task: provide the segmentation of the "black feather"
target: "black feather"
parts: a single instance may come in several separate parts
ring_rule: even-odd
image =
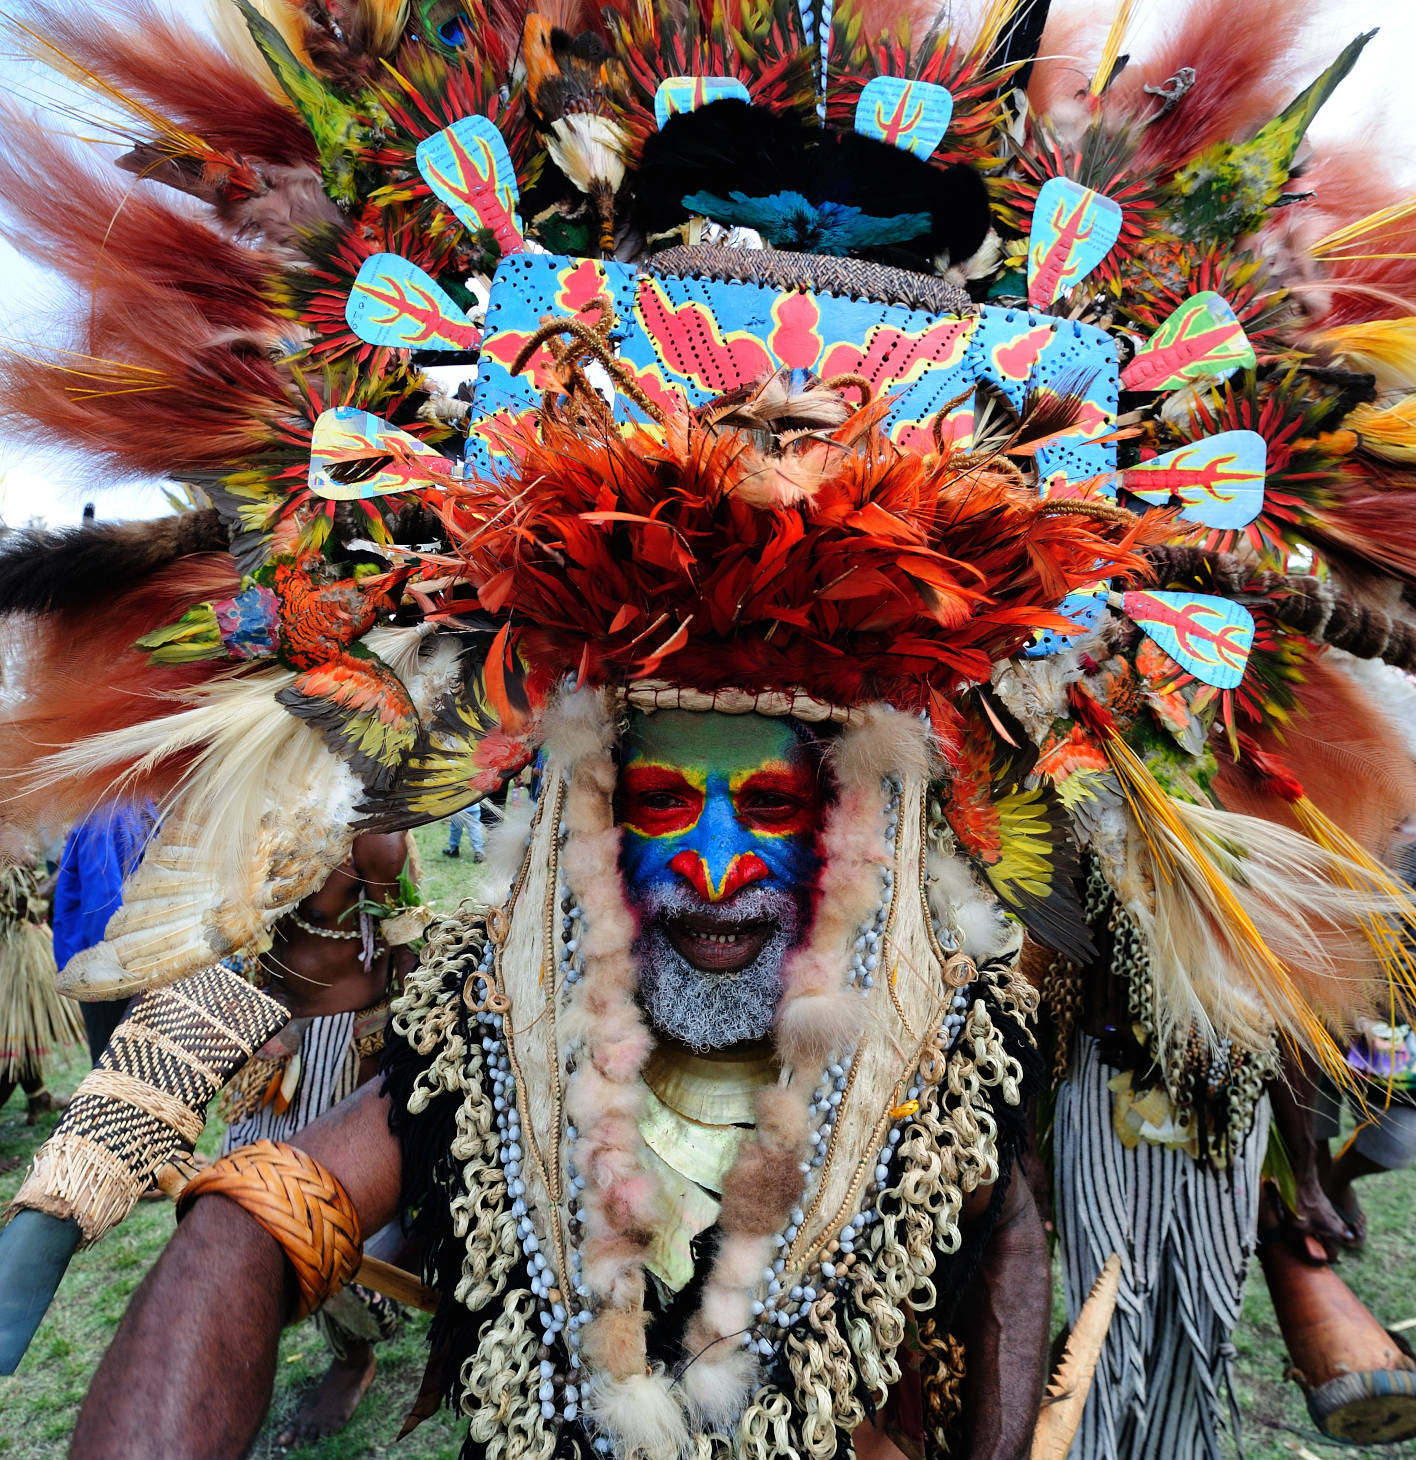
[[[830,133],[791,114],[780,114],[731,98],[671,117],[660,131],[645,142],[634,180],[636,226],[648,236],[669,232],[689,216],[682,199],[699,192],[725,198],[738,190],[758,199],[789,191],[801,194],[814,204],[835,203],[853,207],[876,219],[925,212],[934,220],[929,232],[904,242],[860,251],[860,256],[922,272],[932,272],[937,257],[957,264],[979,249],[990,227],[987,189],[981,177],[967,166],[938,167],[889,144],[852,131]]]
[[[189,512],[142,522],[100,524],[50,531],[24,529],[11,533],[0,542],[0,614],[47,613],[80,608],[121,593],[140,579],[168,563],[187,555],[228,551],[228,535],[216,511]]]
[[[700,190],[722,196],[743,188],[760,197],[791,190],[807,193],[808,155],[820,136],[819,128],[806,126],[798,117],[753,106],[738,99],[723,99],[696,110],[671,116],[663,128],[645,141],[634,177],[634,219],[646,236],[668,231],[682,223],[688,215],[681,199]]]
[[[988,62],[988,70],[1001,70],[1011,65],[1019,68],[1005,83],[1009,90],[1026,91],[1049,14],[1051,0],[1023,0],[1004,28]]]

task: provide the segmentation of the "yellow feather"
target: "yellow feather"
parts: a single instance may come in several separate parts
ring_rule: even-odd
[[[1416,394],[1408,394],[1393,405],[1384,408],[1369,404],[1359,404],[1346,418],[1343,425],[1358,432],[1364,446],[1374,454],[1388,460],[1405,463],[1416,463]]]
[[[1121,0],[1113,17],[1089,90],[1092,96],[1100,96],[1111,77],[1119,56],[1131,19],[1135,0]]]
[[[383,57],[392,55],[400,42],[408,20],[409,8],[408,0],[358,0],[358,16],[364,27],[368,52]]]
[[[1309,250],[1314,258],[1331,261],[1346,257],[1345,250],[1354,245],[1378,235],[1386,229],[1403,223],[1416,214],[1416,196],[1400,204],[1390,206],[1376,211],[1319,239]]]
[[[1314,337],[1316,342],[1326,347],[1349,368],[1373,374],[1381,391],[1416,391],[1416,317],[1409,316],[1334,327],[1320,332]]]
[[[987,56],[994,50],[1004,29],[1013,18],[1020,4],[1020,0],[991,0],[980,21],[973,47],[973,54],[977,56]]]
[[[293,104],[252,36],[244,18],[231,0],[206,0],[211,26],[225,53],[245,70],[277,102],[293,109]],[[252,0],[253,8],[275,27],[291,51],[305,68],[314,69],[304,41],[304,25],[298,5],[289,0]]]
[[[203,139],[178,127],[151,107],[106,81],[70,56],[55,42],[15,17],[7,16],[0,21],[15,37],[23,52],[48,67],[121,107],[153,129],[156,134],[176,144],[185,152],[200,155],[208,149]]]
[[[1332,1032],[1350,1029],[1359,1017],[1416,1004],[1416,986],[1409,960],[1392,947],[1416,925],[1416,905],[1408,891],[1364,856],[1356,857],[1334,838],[1329,846],[1272,822],[1178,801],[1165,792],[1134,752],[1113,732],[1105,738],[1105,749],[1119,778],[1140,835],[1132,845],[1122,898],[1148,940],[1156,1001],[1157,1036],[1163,1049],[1187,1037],[1192,1021],[1245,1049],[1263,1049],[1274,1030],[1290,1045],[1313,1055],[1339,1085],[1351,1087],[1355,1081]]]

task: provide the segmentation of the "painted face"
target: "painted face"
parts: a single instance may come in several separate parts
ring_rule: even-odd
[[[702,1049],[765,1036],[780,995],[782,960],[805,924],[816,865],[816,839],[823,798],[816,758],[785,721],[760,716],[663,712],[633,720],[619,779],[616,816],[622,827],[622,861],[630,900],[640,915],[640,996],[650,1017],[662,1031]]]

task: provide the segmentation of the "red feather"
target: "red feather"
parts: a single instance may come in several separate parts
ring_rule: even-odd
[[[684,415],[669,421],[663,441],[647,429],[596,436],[581,424],[552,420],[517,439],[518,473],[504,484],[470,486],[446,515],[455,538],[465,522],[464,554],[483,607],[494,613],[513,603],[513,624],[530,660],[549,678],[585,672],[594,683],[661,670],[697,688],[798,689],[847,705],[878,698],[922,710],[1023,645],[1036,627],[1066,628],[1054,608],[1071,590],[1140,566],[1133,552],[1152,527],[1080,515],[1051,515],[1037,497],[984,468],[957,469],[949,460],[900,452],[879,432],[882,405],[858,413],[835,433],[836,451],[823,455],[822,479],[799,505],[773,508],[761,484],[787,462],[760,454],[746,433],[710,430]]]
[[[107,168],[101,177],[92,173],[93,152],[80,156],[37,121],[23,117],[9,106],[0,106],[7,144],[0,158],[0,205],[5,235],[18,250],[66,275],[79,289],[138,313],[147,311],[154,291],[171,290],[213,327],[225,331],[251,331],[275,340],[280,328],[269,302],[270,285],[282,266],[272,254],[239,244],[168,205],[152,186]]]
[[[1375,702],[1347,676],[1318,657],[1304,667],[1304,681],[1296,692],[1297,710],[1281,731],[1269,724],[1255,728],[1252,735],[1260,752],[1275,753],[1315,805],[1378,859],[1385,859],[1402,836],[1401,829],[1416,811],[1416,767],[1400,733]],[[1225,808],[1281,822],[1297,829],[1299,824],[1286,797],[1263,785],[1244,762],[1237,766],[1226,750],[1218,750],[1215,790]]]
[[[139,636],[175,621],[198,603],[231,597],[240,585],[231,559],[223,554],[196,554],[168,564],[115,598],[37,618],[7,620],[4,625],[7,670],[18,673],[23,698],[4,707],[0,727],[9,760],[4,770],[4,821],[25,828],[61,829],[88,814],[108,793],[114,778],[130,767],[118,763],[85,778],[40,786],[35,783],[35,764],[50,752],[105,731],[129,727],[173,711],[169,696],[229,668],[223,660],[159,667],[133,646]],[[137,793],[159,796],[174,783],[184,766],[170,763],[144,779]]]
[[[1237,7],[1228,0],[1192,0],[1156,51],[1149,56],[1134,57],[1107,93],[1107,113],[1124,113],[1137,118],[1156,117],[1162,106],[1157,96],[1144,92],[1143,86],[1159,87],[1184,67],[1192,67],[1195,81],[1176,106],[1144,127],[1138,139],[1136,166],[1172,171],[1205,147],[1222,140],[1246,138],[1271,119],[1300,84],[1293,74],[1295,42],[1310,18],[1310,9],[1287,0],[1255,0]]]
[[[257,80],[199,31],[177,21],[150,0],[125,0],[120,12],[105,17],[97,6],[56,5],[30,0],[17,15],[19,22],[62,56],[111,86],[115,91],[148,106],[179,127],[195,133],[206,143],[263,161],[289,165],[319,162],[314,139],[295,112],[274,99]]]

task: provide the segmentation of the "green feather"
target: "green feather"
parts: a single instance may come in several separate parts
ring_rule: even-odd
[[[1258,229],[1282,196],[1300,143],[1315,115],[1350,70],[1376,30],[1355,37],[1328,68],[1279,114],[1247,141],[1215,143],[1177,173],[1171,184],[1171,210],[1176,233],[1197,243],[1221,242]]]
[[[151,662],[158,664],[181,664],[225,656],[226,652],[215,613],[210,603],[201,603],[190,609],[176,622],[152,631],[135,641],[135,647],[148,650]]]
[[[307,125],[319,151],[327,193],[336,201],[348,204],[355,202],[354,160],[360,148],[360,128],[357,110],[331,89],[293,54],[279,30],[246,0],[235,0],[253,39],[286,94]]]

